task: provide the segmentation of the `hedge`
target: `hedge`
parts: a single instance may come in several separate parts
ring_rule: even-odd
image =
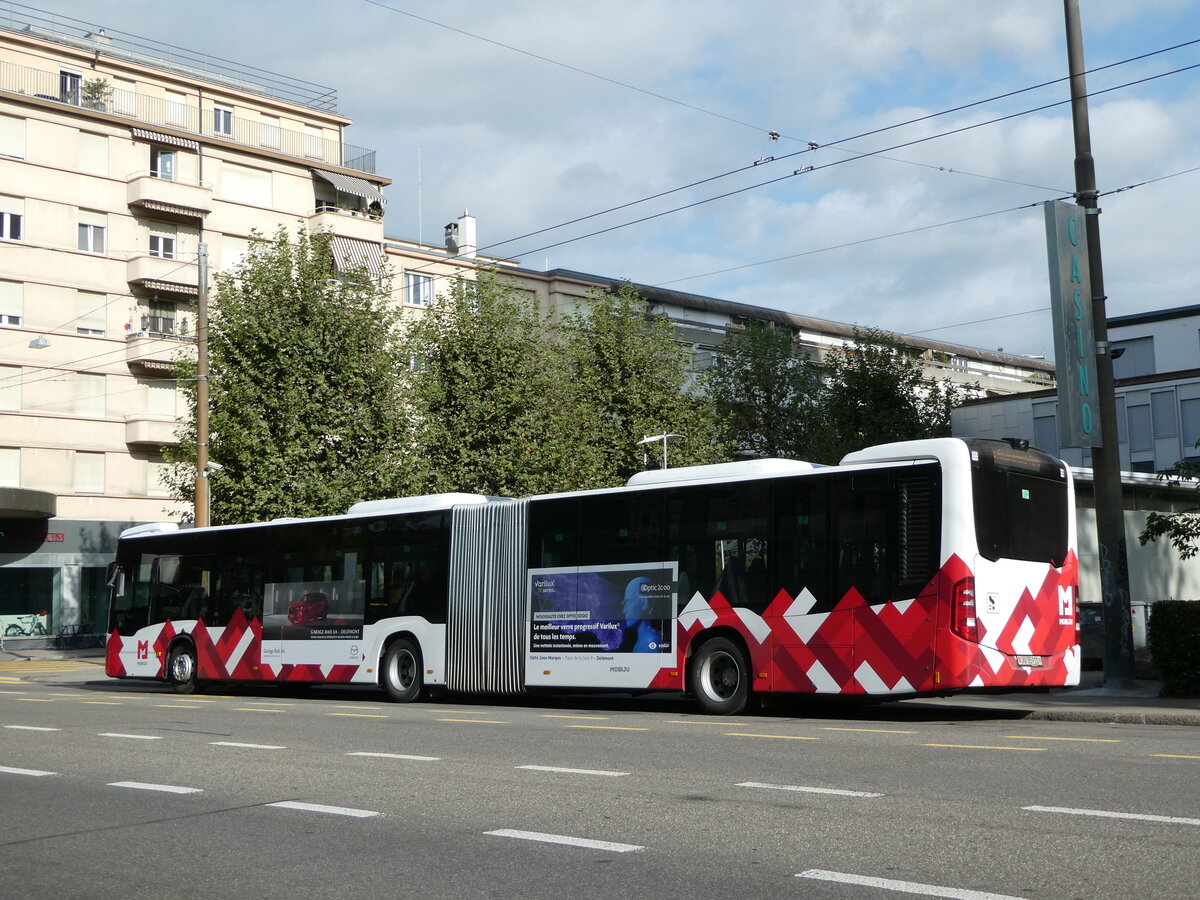
[[[1200,602],[1169,600],[1157,602],[1153,606],[1148,628],[1148,642],[1154,663],[1163,680],[1162,696],[1185,697],[1200,696]]]

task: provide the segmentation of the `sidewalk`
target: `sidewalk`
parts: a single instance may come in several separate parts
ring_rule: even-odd
[[[943,698],[924,698],[896,701],[906,707],[953,710],[958,709],[992,713],[1009,718],[1049,721],[1068,721],[1125,724],[1184,726],[1200,726],[1200,698],[1160,698],[1161,683],[1150,680],[1136,680],[1130,688],[1104,686],[1102,672],[1084,672],[1080,688],[1055,689],[1042,693],[961,694]],[[86,661],[96,665],[99,677],[103,674],[104,651],[101,647],[76,650],[22,649],[11,645],[17,642],[9,641],[6,649],[0,652],[0,664],[26,660],[44,662],[68,660]]]

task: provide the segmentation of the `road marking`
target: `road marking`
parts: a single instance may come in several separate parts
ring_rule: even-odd
[[[359,752],[349,752],[344,755],[353,756],[394,759],[416,761],[438,761],[442,758],[437,757],[378,752],[357,751]]]
[[[593,840],[568,836],[533,832],[509,829],[499,829],[484,833],[493,836],[506,837],[531,841],[563,845],[622,853],[638,851],[645,849],[641,846]]]
[[[596,720],[606,720],[611,717],[603,716],[579,715],[557,714],[538,714],[542,717],[546,718],[569,719]]]
[[[98,736],[137,740],[144,740],[148,741],[161,740],[163,736],[149,735],[144,735],[120,733],[100,733]]]
[[[23,697],[18,698],[18,702],[55,702],[54,698],[41,698]]]
[[[210,742],[210,746],[220,746],[246,749],[279,750],[286,749],[286,747],[281,745],[269,745],[250,743],[222,741]]]
[[[489,720],[477,719],[477,720],[457,718],[440,718],[436,721],[447,722],[481,724],[509,724],[509,722],[497,720]]]
[[[771,734],[744,733],[726,733],[726,736],[732,736],[754,738],[783,739],[784,740],[795,740],[818,741],[819,737],[803,736],[775,735]]]
[[[377,707],[355,704],[335,704],[330,707],[334,709],[347,709],[373,711],[381,710],[381,707]]]
[[[1028,811],[1129,820],[1142,821],[1167,824],[1177,824],[1193,826],[1200,826],[1200,819],[1157,815],[1128,813],[1100,810],[1055,807],[1037,806],[1028,806],[1021,809]]]
[[[779,790],[839,796],[871,798],[885,796],[881,793],[804,786],[778,785],[765,783],[745,782],[735,786],[744,787]]]
[[[3,727],[8,729],[44,732],[53,732],[61,730],[60,728],[53,727],[18,725],[7,725]]]
[[[1200,756],[1190,755],[1166,754],[1152,754],[1152,757],[1161,758],[1197,759],[1200,759]]]
[[[1083,738],[1061,737],[1037,736],[1015,735],[1007,735],[1006,739],[1040,740],[1051,741],[1084,742],[1113,743],[1120,743],[1122,739],[1105,739]]]
[[[620,777],[629,775],[631,773],[625,772],[571,768],[535,765],[522,765],[514,768],[525,770],[569,774],[604,776],[613,777]]]
[[[295,704],[289,701],[259,701],[251,700],[245,702],[258,706],[272,706],[289,707],[295,705]]]
[[[189,709],[198,709],[202,707],[184,703],[178,703],[174,704],[154,704],[156,708],[166,708]],[[117,703],[112,705],[118,705]]]
[[[739,726],[745,726],[747,723],[732,722],[722,719],[716,721],[706,720],[668,720],[669,724],[732,727]]]
[[[822,730],[856,732],[875,733],[900,734],[918,734],[918,731],[886,729],[857,728],[845,727],[821,727]]]
[[[251,707],[239,708],[235,707],[232,711],[244,711],[260,713],[279,713],[287,711],[283,709],[261,708],[255,708]]]
[[[968,745],[950,744],[929,743],[921,745],[928,747],[966,749],[1001,750],[1035,752],[1043,751],[1047,748],[1027,747],[1016,747],[985,745]]]
[[[384,714],[364,713],[331,712],[326,715],[337,717],[355,717],[364,718],[387,719],[391,717]]]
[[[80,702],[86,705],[123,705],[118,701],[87,700],[86,700]]]
[[[799,873],[794,877],[830,882],[877,888],[895,892],[961,900],[1020,900],[1020,898],[994,893],[873,877],[815,869]]]
[[[305,803],[293,801],[276,802],[265,805],[271,807],[359,818],[366,818],[379,816],[380,812],[367,810]]]
[[[50,771],[26,769],[4,766],[0,766],[0,772],[8,774],[20,775],[38,777],[48,776],[58,774]]]
[[[648,731],[648,728],[623,726],[591,725],[566,725],[566,728],[602,730],[640,731]]]
[[[178,794],[186,794],[201,793],[203,789],[181,786],[147,783],[124,781],[111,783],[107,786],[127,788],[140,790],[162,792]]]

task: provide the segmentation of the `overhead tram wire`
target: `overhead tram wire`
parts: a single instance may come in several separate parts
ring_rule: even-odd
[[[815,143],[803,149],[771,158],[766,164],[777,162],[819,149],[835,149],[856,154],[848,159],[811,168],[802,173],[817,171],[847,162],[873,157],[922,142],[1067,104],[1069,100],[1059,101],[958,129],[899,144],[881,150],[858,153],[840,148],[841,144],[943,116],[1063,82],[1068,78],[1060,78],[879,128],[824,144]],[[476,252],[486,252],[502,246],[625,209],[759,167],[760,163],[752,163],[716,175],[603,210],[477,248]],[[761,186],[767,186],[802,172],[795,172],[790,175],[650,216],[527,251],[520,255],[540,252],[675,212]],[[1089,74],[1116,67],[1174,50],[1200,43],[1200,38],[1087,70]],[[1089,93],[1089,96],[1097,96],[1196,68],[1200,65],[1195,64]],[[410,272],[426,271],[433,265],[451,263],[465,258],[461,254],[406,270]],[[403,286],[391,293],[403,292]],[[1049,190],[1035,185],[1022,185]],[[437,279],[452,277],[441,275]],[[962,173],[983,177],[974,173]]]

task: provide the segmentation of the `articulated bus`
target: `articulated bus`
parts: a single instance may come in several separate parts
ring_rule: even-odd
[[[140,525],[123,532],[110,573],[111,601],[106,670],[111,677],[161,679],[183,694],[215,682],[379,685],[396,701],[413,701],[443,691],[497,695],[542,691],[685,692],[714,714],[738,714],[767,694],[842,694],[896,698],[973,691],[1078,685],[1080,666],[1076,612],[1078,577],[1072,480],[1066,464],[1021,442],[945,439],[893,443],[856,452],[829,468],[791,460],[760,460],[638,473],[625,487],[513,499],[455,494],[358,503],[345,515],[182,530],[173,524]]]

